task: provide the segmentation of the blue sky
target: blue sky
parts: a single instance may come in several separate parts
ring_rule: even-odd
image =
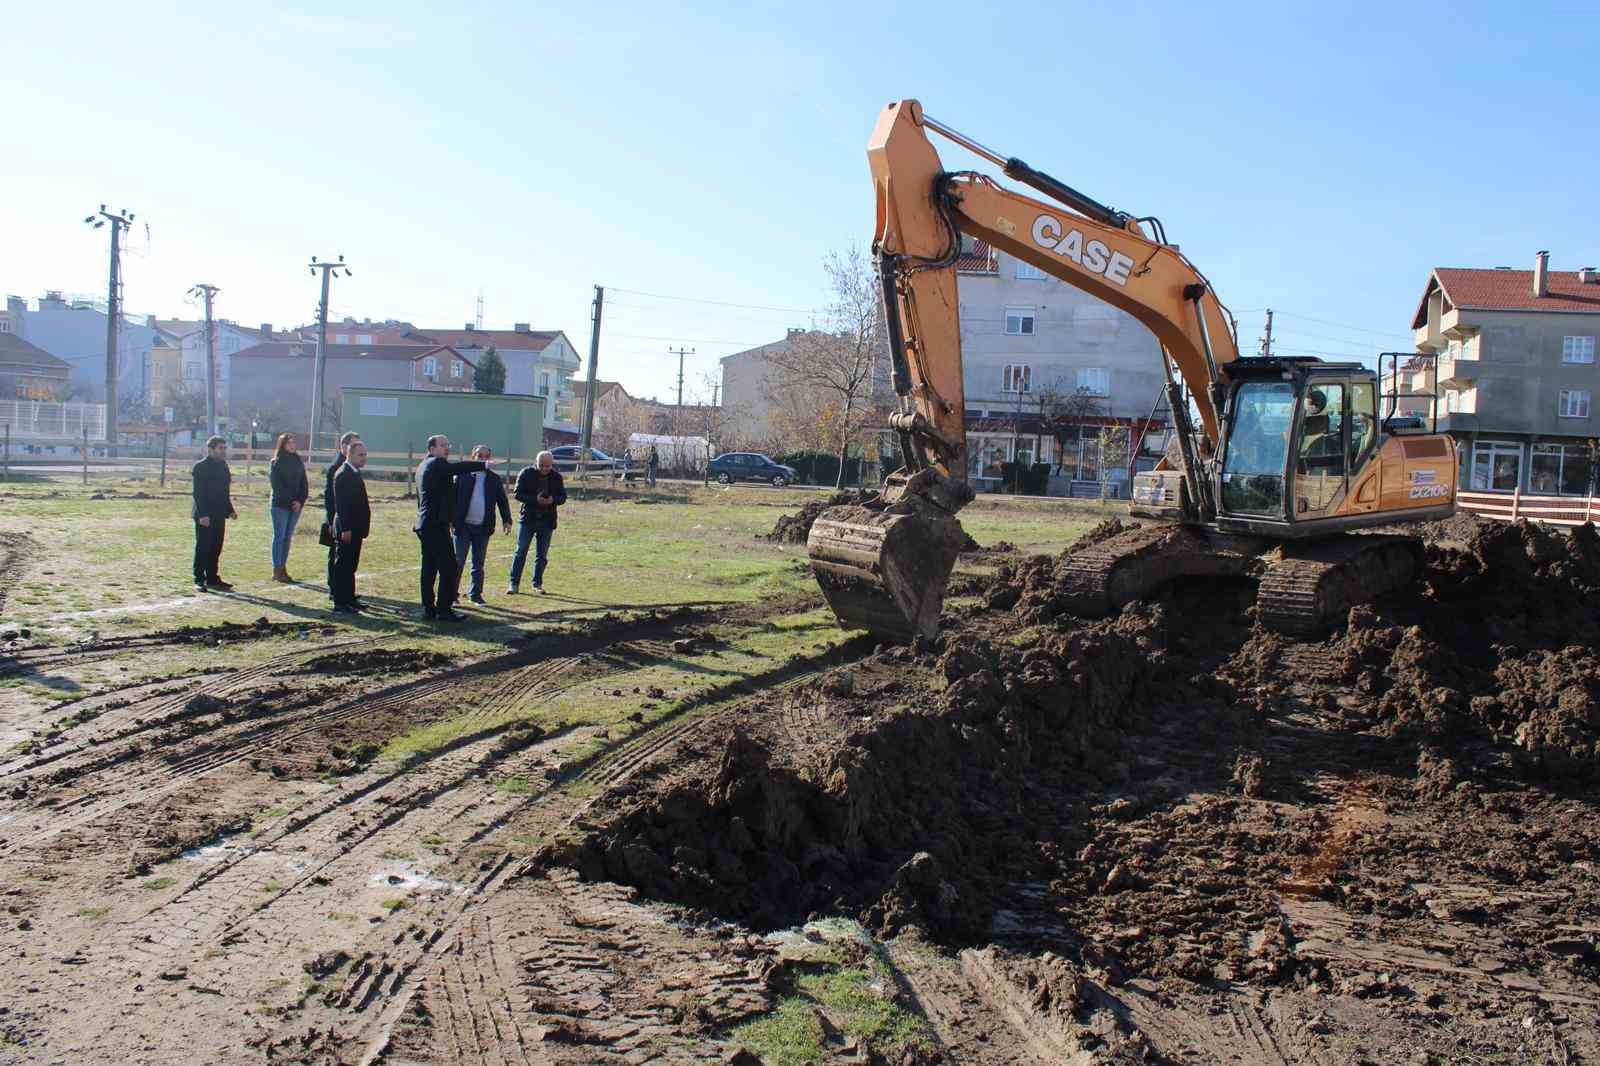
[[[873,209],[863,145],[884,102],[914,95],[931,114],[1118,207],[1157,216],[1241,317],[1241,341],[1252,348],[1265,306],[1279,310],[1280,350],[1359,355],[1407,346],[1409,316],[1433,265],[1529,267],[1546,247],[1557,270],[1600,262],[1600,139],[1593,96],[1600,15],[1579,5],[1435,4],[920,4],[578,5],[264,4],[153,5],[25,4],[8,13],[0,89],[8,149],[0,159],[0,289],[34,298],[45,288],[102,292],[105,236],[80,222],[101,201],[138,213],[125,284],[130,309],[192,315],[183,294],[197,280],[220,284],[219,313],[247,323],[310,321],[317,293],[308,257],[346,254],[356,273],[335,285],[335,312],[459,327],[484,291],[486,326],[560,328],[586,350],[592,284],[609,287],[600,372],[638,394],[668,396],[677,368],[666,348],[690,345],[689,396],[720,355],[772,339],[825,300],[821,261],[827,250],[869,240]],[[975,161],[940,145],[953,168]]]

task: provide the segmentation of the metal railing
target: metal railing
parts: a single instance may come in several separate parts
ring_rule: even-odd
[[[106,408],[104,404],[75,403],[55,403],[28,401],[0,401],[0,425],[9,425],[11,438],[19,440],[79,441],[86,435],[91,442],[103,443],[106,439]]]

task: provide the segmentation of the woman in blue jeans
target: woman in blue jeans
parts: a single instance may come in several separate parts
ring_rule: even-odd
[[[277,582],[294,583],[286,568],[287,560],[294,533],[310,491],[303,459],[298,454],[296,437],[290,433],[283,433],[278,437],[269,473],[271,492],[269,511],[273,528],[272,554],[273,578]]]
[[[536,555],[533,588],[542,593],[550,541],[557,524],[557,508],[567,501],[562,475],[554,469],[553,453],[541,450],[536,459],[536,465],[523,468],[517,479],[514,496],[521,504],[517,547],[513,560],[507,594],[517,594],[530,544],[536,541]]]

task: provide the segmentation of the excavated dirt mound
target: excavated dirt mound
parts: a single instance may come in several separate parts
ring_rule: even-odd
[[[878,498],[876,490],[847,490],[835,493],[826,499],[808,502],[796,513],[781,516],[769,534],[762,538],[770,542],[786,544],[805,544],[812,526],[823,511],[834,506],[867,504]]]
[[[1505,996],[1552,989],[1587,1005],[1600,971],[1600,791],[1600,538],[1587,526],[1568,536],[1535,527],[1453,521],[1429,530],[1425,578],[1402,596],[1353,610],[1343,631],[1321,643],[1296,642],[1253,626],[1253,585],[1197,581],[1098,621],[1042,616],[1029,598],[1049,594],[1057,560],[1042,556],[1000,569],[985,605],[947,619],[938,641],[882,651],[806,686],[759,698],[665,763],[596,799],[581,840],[545,850],[542,860],[766,929],[821,915],[850,914],[883,934],[916,926],[945,945],[1019,944],[1054,951],[1108,987],[1137,977],[1189,987],[1282,986],[1494,1018],[1509,1008]],[[1079,544],[1121,531],[1112,521]]]

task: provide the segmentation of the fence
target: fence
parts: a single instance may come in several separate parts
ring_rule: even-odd
[[[96,444],[106,440],[106,409],[104,404],[34,402],[30,401],[0,401],[0,425],[9,425],[11,438],[22,441],[48,440],[74,442],[82,439],[87,428],[87,437]]]
[[[1511,493],[1495,493],[1458,491],[1456,495],[1457,504],[1460,509],[1483,517],[1509,521],[1521,519],[1562,526],[1578,526],[1594,520],[1600,513],[1600,501],[1593,497],[1561,497],[1537,495],[1524,495],[1519,489]]]

